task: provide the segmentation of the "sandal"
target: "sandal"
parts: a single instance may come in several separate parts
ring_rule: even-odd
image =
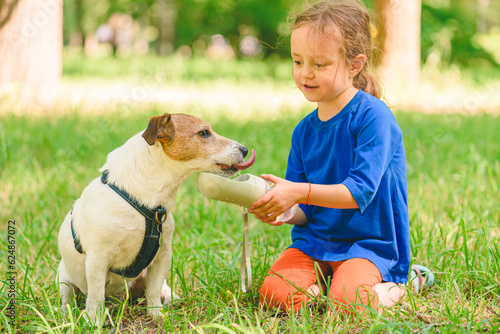
[[[432,287],[434,283],[434,275],[431,270],[421,265],[412,265],[410,275],[410,281],[416,293],[420,293],[422,291],[426,288]]]

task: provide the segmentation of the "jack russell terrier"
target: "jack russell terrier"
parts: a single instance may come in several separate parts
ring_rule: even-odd
[[[190,174],[197,171],[206,171],[229,177],[239,170],[248,169],[255,161],[255,151],[247,162],[243,161],[249,150],[239,143],[216,134],[208,123],[196,117],[183,114],[166,114],[151,118],[146,129],[131,138],[122,146],[109,153],[106,163],[101,169],[102,177],[94,180],[87,186],[66,217],[59,232],[58,243],[62,258],[58,270],[62,308],[66,310],[77,291],[87,295],[85,312],[87,320],[93,322],[103,315],[105,296],[122,298],[127,287],[133,297],[146,296],[149,314],[155,317],[162,316],[162,301],[168,304],[179,297],[171,291],[165,280],[171,264],[172,250],[171,242],[174,230],[174,220],[170,211],[174,206],[177,189]]]

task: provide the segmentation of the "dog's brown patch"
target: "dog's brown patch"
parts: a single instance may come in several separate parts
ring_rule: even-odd
[[[171,121],[171,115],[166,113],[164,115],[152,117],[149,122],[147,128],[142,135],[143,137],[149,145],[153,145],[159,137],[166,142],[170,142],[174,137],[175,133],[175,129]]]
[[[181,161],[185,161],[200,158],[205,158],[218,152],[226,148],[232,141],[219,135],[213,130],[210,124],[197,117],[184,114],[165,114],[162,116],[156,116],[151,118],[147,128],[143,134],[144,139],[148,142],[149,145],[153,145],[156,141],[160,142],[166,155],[172,159]]]

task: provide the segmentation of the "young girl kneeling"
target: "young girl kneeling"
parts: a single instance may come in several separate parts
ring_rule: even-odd
[[[287,223],[295,225],[292,230],[292,244],[273,264],[260,290],[260,302],[268,308],[277,307],[284,311],[297,311],[315,295],[326,292],[327,284],[329,297],[340,308],[364,310],[368,305],[377,310],[380,305],[389,306],[398,300],[404,291],[398,284],[407,282],[410,262],[410,245],[407,197],[406,160],[401,131],[392,113],[380,98],[380,87],[366,69],[371,52],[370,16],[362,6],[352,1],[323,1],[314,5],[295,18],[291,38],[291,53],[293,60],[293,76],[297,86],[308,100],[317,103],[317,109],[305,117],[294,129],[285,180],[269,174],[261,176],[276,184],[273,189],[253,204],[250,212],[263,222],[273,225],[281,225],[275,218],[299,202],[297,214]]]

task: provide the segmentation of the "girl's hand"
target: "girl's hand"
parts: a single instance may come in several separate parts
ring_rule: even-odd
[[[280,221],[276,221],[277,217],[292,207],[297,201],[298,195],[297,184],[270,174],[264,174],[260,177],[275,184],[274,188],[272,189],[262,197],[253,203],[249,211],[250,213],[255,215],[255,217],[263,222],[274,226],[278,226],[284,223]]]

